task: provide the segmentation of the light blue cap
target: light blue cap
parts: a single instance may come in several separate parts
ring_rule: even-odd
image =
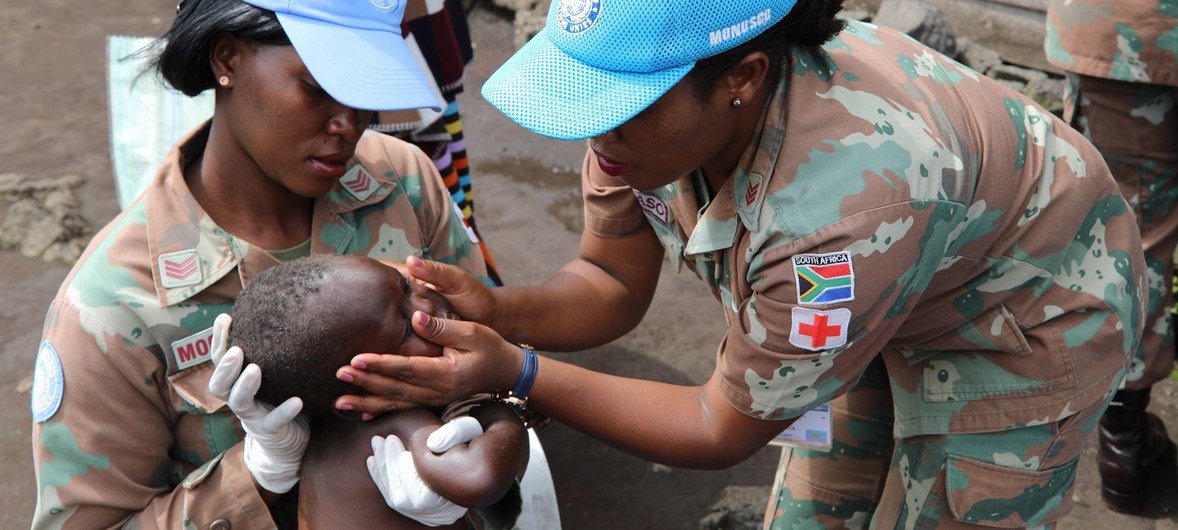
[[[750,40],[782,19],[793,6],[796,0],[554,0],[549,10],[545,28],[499,68],[483,86],[482,95],[507,116],[528,129],[545,136],[567,140],[588,138],[612,130],[649,106],[685,76],[699,59],[718,54]]]
[[[408,0],[243,0],[248,4],[275,12],[279,22],[312,76],[326,92],[339,102],[354,108],[370,110],[395,110],[421,108],[441,109],[441,104],[410,51],[401,31],[401,23]]]

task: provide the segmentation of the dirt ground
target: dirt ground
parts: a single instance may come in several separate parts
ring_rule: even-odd
[[[10,172],[49,177],[78,173],[88,181],[81,191],[86,217],[99,226],[117,213],[109,153],[104,66],[105,35],[156,35],[170,22],[175,2],[155,0],[24,1],[4,0],[0,22],[0,174]],[[467,83],[468,93],[460,97],[474,174],[479,224],[509,284],[524,284],[544,279],[574,253],[581,222],[577,172],[584,149],[583,144],[545,140],[514,125],[477,96],[482,82],[511,52],[511,23],[500,14],[479,10],[470,18],[477,49]],[[555,479],[564,529],[610,529],[694,528],[726,486],[768,486],[771,482],[779,452],[769,447],[739,466],[720,472],[685,471],[647,463],[601,444],[558,424],[540,433]],[[0,528],[27,528],[35,498],[30,456],[28,404],[32,367],[45,308],[69,267],[32,261],[11,251],[0,253],[0,382]],[[560,357],[607,372],[677,383],[700,383],[711,373],[715,345],[722,330],[721,310],[697,280],[666,270],[647,320],[633,333],[610,346]],[[1114,515],[1101,506],[1091,447],[1081,466],[1074,513],[1059,527],[1089,529],[1178,528],[1178,480],[1159,492],[1146,518]],[[1173,429],[1178,423],[1173,381],[1157,388],[1154,397]]]

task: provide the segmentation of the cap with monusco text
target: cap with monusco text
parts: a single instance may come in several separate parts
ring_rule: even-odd
[[[317,83],[336,100],[353,108],[369,110],[395,110],[421,108],[441,109],[441,104],[425,79],[402,34],[401,23],[408,0],[243,0],[248,4],[274,12],[296,51]]]
[[[792,8],[796,0],[559,0],[550,5],[545,28],[499,68],[483,86],[482,96],[518,124],[541,135],[567,140],[588,138],[612,130],[649,106],[680,80],[702,59],[728,50],[749,40],[780,21]]]

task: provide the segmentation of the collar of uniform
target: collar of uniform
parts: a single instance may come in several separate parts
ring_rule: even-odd
[[[786,118],[786,100],[790,71],[790,62],[788,57],[782,66],[779,82],[770,97],[751,142],[741,157],[741,161],[729,182],[732,183],[731,191],[736,209],[742,222],[749,231],[759,230],[760,212],[774,172],[784,139],[784,129]]]
[[[209,288],[237,268],[241,287],[264,270],[280,263],[265,251],[233,236],[217,225],[196,201],[183,177],[184,151],[195,139],[208,133],[209,122],[200,127],[179,141],[166,158],[156,178],[146,192],[148,244],[155,286],[160,306],[165,307],[180,303]],[[347,174],[327,195],[316,200],[314,207],[312,233],[312,253],[326,251],[328,246],[336,253],[342,253],[354,239],[355,228],[348,220],[352,211],[385,200],[395,187],[390,181],[373,178],[362,166],[364,158],[360,152],[380,149],[379,143],[362,139]],[[358,184],[355,178],[361,176],[361,172],[371,180]],[[354,183],[351,190],[344,188],[348,182]],[[380,153],[367,153],[375,158]]]
[[[788,86],[789,62],[785,61],[778,85],[768,102],[750,142],[731,177],[727,179],[700,217],[692,231],[684,251],[687,256],[730,248],[735,241],[738,217],[748,230],[755,231],[759,228],[760,211],[781,149],[785,116],[785,97]]]
[[[218,281],[236,267],[239,259],[249,251],[248,244],[231,236],[213,222],[196,201],[186,184],[182,170],[184,165],[183,150],[199,137],[208,134],[209,121],[177,142],[168,154],[156,177],[145,192],[149,257],[152,264],[153,278],[161,307],[171,306],[188,299]]]

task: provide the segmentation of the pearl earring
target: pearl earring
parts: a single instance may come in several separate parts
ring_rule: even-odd
[[[742,106],[742,100],[738,97],[737,97],[732,100],[731,106],[738,108]]]
[[[227,75],[223,75],[219,77],[218,82],[221,86],[226,87],[230,84],[230,79]]]

